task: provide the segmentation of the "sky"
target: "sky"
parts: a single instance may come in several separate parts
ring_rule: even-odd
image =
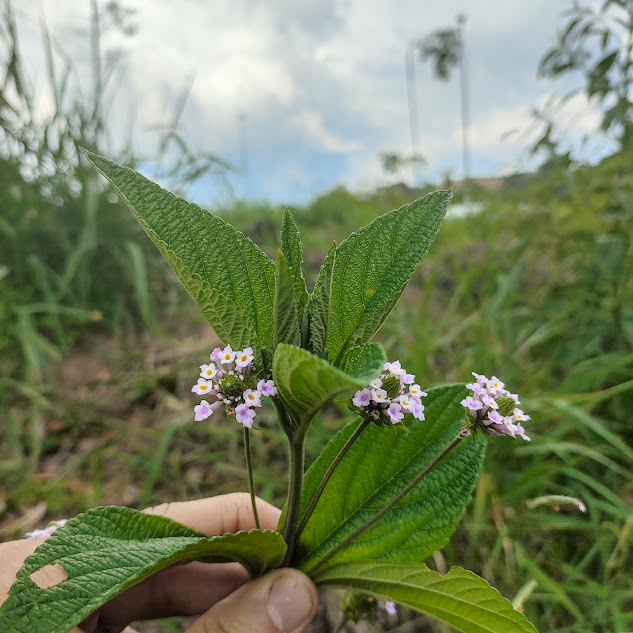
[[[108,119],[113,153],[131,137],[139,155],[154,156],[160,133],[168,123],[183,91],[191,87],[177,129],[192,151],[211,152],[232,164],[237,170],[224,181],[204,179],[189,193],[197,202],[219,204],[236,197],[299,205],[338,185],[362,192],[400,179],[412,185],[411,169],[391,177],[382,170],[380,153],[410,154],[411,146],[404,63],[406,48],[436,29],[454,25],[457,14],[466,14],[465,40],[471,110],[469,132],[473,176],[494,176],[535,167],[526,148],[536,131],[532,108],[544,106],[552,93],[563,94],[575,81],[554,84],[537,78],[538,61],[553,42],[563,12],[572,5],[570,0],[445,0],[436,2],[421,0],[120,0],[136,12],[129,18],[137,32],[128,38],[115,28],[105,29],[101,47],[106,60],[119,55],[110,87]],[[39,20],[43,14],[52,35],[74,62],[84,94],[90,94],[89,0],[20,0],[16,5],[24,57],[43,113],[52,103],[46,84]],[[441,182],[446,175],[462,178],[459,81],[456,73],[447,84],[434,79],[429,62],[415,61],[420,152],[428,162],[415,175],[416,182]],[[608,142],[595,141],[588,150],[580,141],[598,125],[599,117],[582,97],[576,97],[557,116],[565,142],[594,157],[608,152]]]

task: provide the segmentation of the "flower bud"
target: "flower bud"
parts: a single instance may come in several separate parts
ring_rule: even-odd
[[[400,395],[401,391],[401,381],[399,376],[390,372],[382,381],[382,388],[386,391],[389,398],[392,399],[396,398]]]
[[[510,396],[504,396],[496,399],[496,403],[498,404],[498,411],[501,416],[505,417],[511,415],[516,407],[516,403],[515,399]]]
[[[226,397],[232,397],[230,398],[238,397],[242,394],[246,387],[244,382],[236,375],[228,374],[223,378],[220,389],[221,393]]]

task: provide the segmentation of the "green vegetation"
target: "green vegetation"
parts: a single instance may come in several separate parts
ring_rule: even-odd
[[[499,192],[474,191],[485,207],[477,215],[448,219],[403,299],[378,334],[392,359],[396,357],[427,386],[468,379],[472,370],[501,377],[512,390],[522,393],[533,442],[519,447],[504,439],[490,444],[473,501],[450,544],[426,562],[442,574],[454,563],[481,574],[521,608],[541,632],[608,633],[633,630],[633,425],[633,155],[624,142],[620,151],[597,166],[579,166],[555,155],[538,174],[507,178]],[[95,150],[104,146],[102,118],[63,98],[63,85],[58,83],[59,107],[50,122],[16,122],[10,111],[30,112],[16,48],[15,63],[8,67],[0,95],[0,126],[11,152],[0,155],[0,160],[0,250],[0,539],[14,538],[47,519],[70,516],[90,506],[114,502],[139,507],[161,501],[211,495],[241,489],[247,479],[240,434],[233,424],[192,422],[191,369],[206,359],[217,340],[127,209],[77,161],[76,143]],[[322,195],[306,208],[293,210],[304,245],[308,290],[331,244],[383,212],[409,202],[421,194],[392,188],[361,196],[339,189]],[[252,437],[259,495],[279,505],[283,502],[284,434],[264,411],[260,431]],[[284,209],[262,204],[241,203],[218,212],[274,256]],[[349,419],[345,407],[330,406],[315,422],[308,440],[308,463]],[[577,496],[588,507],[585,515],[572,506],[528,508],[526,501],[546,495]],[[3,35],[11,36],[12,21],[4,20]],[[119,160],[135,163],[130,149]],[[418,630],[430,630],[416,614]],[[13,93],[23,100],[10,106]]]

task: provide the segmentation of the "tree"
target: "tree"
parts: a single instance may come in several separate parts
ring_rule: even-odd
[[[633,146],[633,2],[629,0],[605,0],[601,7],[585,6],[575,2],[574,6],[564,14],[566,21],[557,34],[557,42],[544,54],[539,67],[539,76],[552,79],[579,73],[584,77],[585,87],[575,89],[566,95],[565,100],[583,91],[589,100],[594,100],[603,109],[601,127],[603,131],[612,135],[622,148]]]

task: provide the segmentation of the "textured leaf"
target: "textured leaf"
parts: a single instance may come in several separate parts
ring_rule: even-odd
[[[288,209],[285,209],[282,222],[281,239],[282,251],[292,272],[294,287],[294,295],[297,308],[297,314],[300,320],[303,320],[304,313],[307,306],[309,296],[306,287],[306,283],[302,272],[303,252],[301,241],[297,226],[293,216]]]
[[[452,195],[450,191],[438,191],[379,217],[344,240],[337,249],[333,271],[329,325],[327,332],[328,358],[335,366],[339,366],[347,349],[371,339],[390,313],[417,267],[421,263],[437,233],[442,222]]]
[[[465,414],[460,402],[468,393],[462,384],[431,389],[423,402],[426,408],[424,421],[405,420],[410,433],[369,424],[352,446],[334,472],[300,538],[293,560],[295,566],[308,573],[345,538],[352,534],[394,498],[459,432]],[[485,439],[466,438],[437,465],[426,477],[389,512],[325,563],[324,568],[343,562],[375,560],[387,560],[393,562],[421,562],[433,552],[445,545],[462,516],[476,482],[485,449]],[[317,488],[329,466],[358,425],[359,421],[347,425],[331,441],[306,473],[300,521],[304,515]]]
[[[221,338],[235,347],[243,347],[246,343],[261,347],[273,345],[274,264],[253,242],[220,218],[170,193],[136,172],[84,150],[87,157],[115,187],[145,231],[166,258],[190,294],[199,302],[211,324]],[[219,303],[217,309],[210,307],[215,302]]]
[[[196,560],[207,562],[240,561],[254,577],[280,565],[287,546],[278,532],[256,530],[208,538],[201,534],[167,518],[142,513],[128,508],[103,507],[93,509],[79,515],[60,528],[30,555],[18,573],[8,598],[0,609],[0,632],[5,633],[65,633],[113,597],[159,570],[179,561]],[[61,564],[69,577],[48,589],[40,589],[30,577],[37,570],[52,564]]]
[[[332,366],[324,360],[303,349],[288,345],[281,344],[277,347],[273,360],[273,378],[278,389],[279,394],[294,420],[301,425],[309,422],[324,404],[342,393],[350,394],[366,384],[379,375],[385,360],[384,351],[380,345],[363,346],[362,358],[355,358],[350,367],[358,373],[349,374]]]
[[[444,576],[422,564],[402,564],[367,562],[338,565],[327,569],[317,575],[315,579],[316,585],[358,590],[375,596],[384,597],[432,616],[449,624],[466,633],[537,633],[536,629],[523,614],[513,608],[512,604],[482,578],[471,572],[455,566]]]
[[[274,348],[280,343],[285,343],[298,346],[301,340],[300,325],[297,315],[297,309],[294,298],[295,290],[292,273],[282,251],[278,251],[276,260],[275,281],[274,326],[275,330],[274,337]]]
[[[310,349],[316,355],[323,358],[327,358],[327,337],[330,314],[330,302],[333,268],[336,256],[336,244],[334,243],[330,249],[320,270],[313,292],[310,296],[309,307]]]

